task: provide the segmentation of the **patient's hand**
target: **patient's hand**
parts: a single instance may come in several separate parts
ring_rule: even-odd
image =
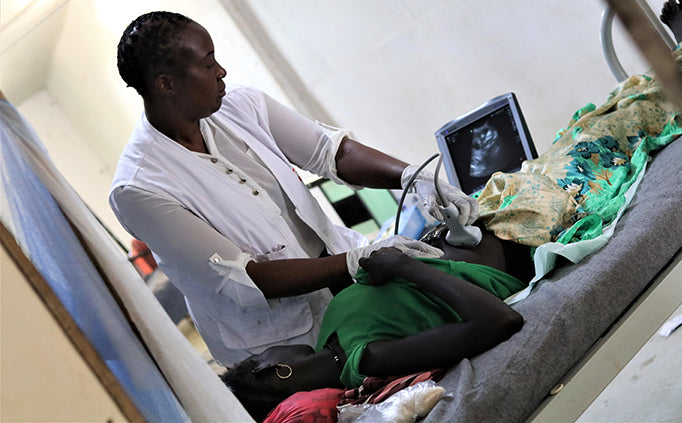
[[[390,247],[388,248],[382,248],[376,251],[372,252],[370,256],[359,260],[359,265],[369,273],[370,277],[368,281],[371,285],[382,285],[391,281],[397,277],[405,266],[409,266],[413,259],[399,251],[398,249]]]

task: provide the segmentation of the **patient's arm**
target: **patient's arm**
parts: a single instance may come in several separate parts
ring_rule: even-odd
[[[383,377],[410,373],[431,368],[449,367],[463,359],[474,356],[493,347],[507,339],[523,326],[523,317],[495,296],[475,285],[442,272],[422,262],[410,258],[398,252],[385,249],[375,253],[370,258],[361,260],[361,265],[379,280],[400,277],[420,285],[424,289],[440,297],[452,307],[464,321],[449,324],[435,328],[397,340],[378,341],[368,344],[359,369],[364,374]]]

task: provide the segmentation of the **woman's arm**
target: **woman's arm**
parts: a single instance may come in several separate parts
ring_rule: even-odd
[[[330,134],[324,131],[323,127],[264,95],[269,128],[279,147],[292,163],[308,171],[330,179],[339,184],[348,184],[354,187],[363,187],[393,189],[401,189],[418,168],[351,139],[348,131],[340,129]],[[459,209],[460,221],[464,224],[472,224],[478,216],[478,204],[476,200],[463,193],[460,189],[443,182],[440,187],[447,201]],[[444,219],[439,208],[440,196],[437,198],[433,182],[433,174],[426,172],[419,175],[413,186],[429,213],[439,220]]]
[[[371,188],[401,189],[401,179],[402,173],[408,164],[349,138],[343,138],[336,155],[337,175],[348,183]]]
[[[246,267],[247,273],[267,298],[276,298],[303,294],[324,288],[332,287],[336,285],[351,284],[352,280],[348,273],[346,262],[346,253],[320,258],[298,259],[283,259],[257,263],[253,261],[249,262]]]
[[[471,357],[489,349],[502,342],[521,329],[523,322],[522,316],[496,297],[480,287],[440,271],[422,262],[415,260],[393,251],[382,250],[370,258],[361,260],[361,265],[379,279],[400,277],[417,284],[424,289],[441,298],[459,314],[463,321],[438,327],[397,340],[371,342],[367,347],[359,370],[365,374],[384,377],[393,375],[410,373],[431,368],[448,367],[465,358]]]
[[[217,253],[223,260],[236,260],[242,252],[237,246],[207,223],[179,204],[131,187],[127,187],[116,190],[114,204],[121,223],[138,238],[144,241],[153,252],[175,268],[192,275],[195,282],[217,288],[222,285],[223,276],[209,265],[210,257]],[[332,286],[340,281],[352,282],[347,271],[345,254],[323,258],[303,259],[285,259],[258,263],[251,261],[246,264],[246,273],[266,298],[272,298],[297,295]]]
[[[401,189],[400,178],[407,164],[401,161],[346,137],[340,143],[333,159],[337,170],[336,175],[344,181],[350,184],[364,187],[394,189]],[[287,156],[291,162],[301,167],[310,162],[312,153],[317,150],[326,137],[324,130],[318,124],[283,105],[270,97],[264,94],[264,99],[268,114],[269,128],[278,145]],[[313,169],[317,173],[322,169]]]

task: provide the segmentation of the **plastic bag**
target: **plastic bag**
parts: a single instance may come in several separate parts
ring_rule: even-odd
[[[339,407],[339,423],[387,422],[404,423],[414,422],[418,419],[427,415],[444,395],[444,388],[437,386],[435,382],[428,380],[406,388],[396,393],[383,402],[378,404],[346,405]]]

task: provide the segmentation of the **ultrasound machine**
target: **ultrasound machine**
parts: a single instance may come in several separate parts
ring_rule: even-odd
[[[508,173],[519,170],[523,161],[537,158],[537,153],[516,97],[512,92],[494,98],[468,113],[449,122],[436,132],[437,141],[449,182],[458,187],[467,194],[473,194],[481,189],[493,173],[500,171]]]
[[[443,163],[450,183],[469,195],[479,192],[491,176],[498,171],[509,173],[519,170],[523,161],[538,157],[519,104],[514,93],[507,93],[492,99],[468,113],[449,122],[435,133],[440,152],[440,158],[435,175],[434,184],[441,198],[441,203],[448,205],[441,208],[448,231],[445,240],[453,246],[472,247],[478,245],[482,238],[481,230],[476,226],[463,226],[459,220],[459,212],[454,205],[448,203],[440,192],[438,181],[438,173]]]

